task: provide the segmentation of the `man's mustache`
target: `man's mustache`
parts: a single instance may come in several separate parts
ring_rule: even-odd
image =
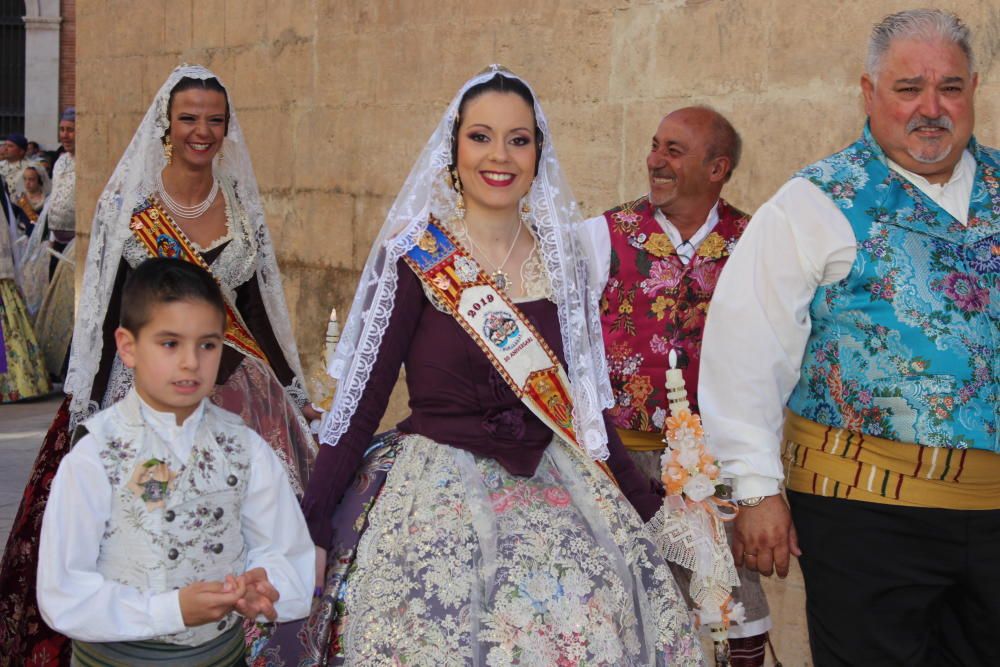
[[[907,123],[906,130],[908,134],[920,128],[940,128],[951,132],[954,128],[953,122],[949,116],[943,115],[937,118],[932,118],[920,115],[913,118]]]

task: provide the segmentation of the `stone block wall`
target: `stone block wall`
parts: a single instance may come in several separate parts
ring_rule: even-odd
[[[86,234],[97,197],[155,92],[174,64],[200,62],[215,70],[227,85],[246,132],[284,274],[293,319],[307,368],[317,367],[324,319],[332,306],[346,312],[369,245],[408,170],[455,89],[486,64],[499,61],[526,77],[537,90],[554,130],[556,146],[584,211],[595,213],[644,191],[644,154],[660,117],[673,108],[707,102],[728,115],[745,138],[744,161],[725,194],[737,205],[752,211],[799,166],[847,144],[857,135],[862,119],[858,82],[867,32],[876,19],[911,3],[856,0],[832,3],[809,0],[602,0],[489,2],[484,0],[83,0],[78,3],[79,229]],[[980,74],[978,135],[989,144],[1000,142],[1000,84],[991,80],[1000,40],[1000,11],[988,0],[955,0],[941,4],[960,13],[975,30]]]
[[[76,0],[60,0],[60,14],[62,21],[60,27],[59,54],[59,108],[60,112],[67,107],[75,105],[76,37]]]
[[[283,273],[292,318],[307,372],[318,371],[326,317],[332,306],[345,315],[370,244],[407,173],[455,90],[488,63],[500,62],[527,78],[538,92],[553,128],[557,150],[584,211],[594,214],[645,191],[645,151],[661,116],[677,107],[706,102],[728,115],[745,139],[744,160],[724,195],[741,208],[753,210],[799,167],[847,144],[858,135],[863,119],[858,83],[869,26],[884,15],[922,2],[851,0],[515,0],[500,4],[489,0],[78,0],[77,10],[78,228],[86,239],[96,199],[158,87],[176,63],[201,63],[215,70],[227,86],[247,135]],[[996,81],[1000,34],[1000,10],[992,0],[945,0],[938,4],[959,13],[975,30],[979,73],[977,136],[986,144],[1000,145],[1000,82]],[[805,665],[801,580],[770,587],[778,621],[777,644],[785,665]],[[399,416],[405,405],[405,391],[394,397],[386,423]]]

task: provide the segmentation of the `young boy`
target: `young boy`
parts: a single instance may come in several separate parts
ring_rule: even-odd
[[[53,482],[42,525],[37,600],[46,623],[73,639],[74,665],[243,665],[244,638],[239,615],[270,620],[292,620],[309,614],[314,576],[314,548],[290,484],[273,450],[237,416],[213,405],[207,398],[214,388],[224,340],[226,310],[219,288],[207,270],[179,260],[151,259],[140,265],[129,278],[123,291],[121,325],[114,334],[121,361],[134,371],[134,387],[124,399],[85,422],[86,433],[63,460]]]

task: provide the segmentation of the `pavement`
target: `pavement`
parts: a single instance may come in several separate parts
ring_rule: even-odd
[[[63,398],[61,394],[40,399],[0,405],[0,538],[0,546],[5,544],[21,500],[24,488],[41,444]]]

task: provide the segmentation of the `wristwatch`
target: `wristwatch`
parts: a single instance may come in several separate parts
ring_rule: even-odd
[[[756,496],[742,499],[736,501],[736,505],[743,507],[755,507],[762,503],[767,496]]]

